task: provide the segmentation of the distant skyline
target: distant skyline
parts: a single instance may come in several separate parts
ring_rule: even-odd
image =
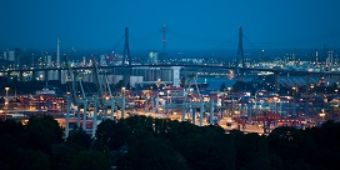
[[[237,33],[239,26],[243,27],[245,36],[244,45],[246,49],[283,49],[322,48],[326,46],[332,48],[340,48],[340,1],[336,0],[225,0],[107,0],[28,0],[0,0],[0,48],[54,49],[56,45],[56,38],[60,37],[63,49],[94,50],[110,49],[115,50],[122,50],[123,44],[124,27],[128,26],[130,30],[130,50],[160,50],[162,46],[161,41],[161,28],[162,24],[167,24],[167,50],[204,50],[237,49]]]

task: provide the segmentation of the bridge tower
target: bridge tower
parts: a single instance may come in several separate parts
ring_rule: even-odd
[[[126,59],[128,58],[129,65],[130,67],[132,62],[131,59],[130,53],[129,42],[129,32],[128,27],[125,27],[125,40],[123,54],[123,61],[122,65],[125,65]]]
[[[125,40],[123,54],[123,58],[122,65],[124,66],[126,65],[126,61],[128,58],[128,64],[126,68],[124,68],[124,76],[123,80],[124,82],[124,86],[128,86],[128,85],[130,82],[130,76],[132,71],[131,68],[132,61],[130,53],[129,40],[129,32],[128,27],[125,27]]]
[[[239,37],[238,43],[237,58],[237,66],[243,68],[245,67],[244,51],[243,44],[243,31],[242,27],[239,27],[239,35],[238,39]]]

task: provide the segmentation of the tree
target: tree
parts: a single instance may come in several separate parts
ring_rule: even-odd
[[[122,120],[117,123],[115,121],[111,120],[104,120],[98,127],[97,131],[96,132],[96,139],[97,137],[96,143],[96,147],[99,148],[106,150],[114,150],[118,149],[127,143],[130,137],[131,132],[128,126],[124,120]]]
[[[23,139],[24,130],[23,126],[19,123],[15,122],[14,120],[10,120],[2,121],[0,119],[0,165],[0,169],[4,169],[9,168],[9,166],[15,162],[15,158],[16,158],[15,154],[18,148],[19,148],[25,143],[24,138]]]
[[[284,160],[295,159],[299,154],[299,144],[302,139],[302,137],[300,131],[294,128],[286,127],[281,127],[272,131],[268,138],[268,141],[271,152],[280,155]]]
[[[0,140],[2,136],[3,137],[8,136],[18,141],[15,141],[15,143],[21,143],[24,130],[24,127],[19,123],[11,119],[7,119],[9,120],[1,121],[0,122]]]
[[[58,143],[63,141],[62,140],[63,132],[58,123],[52,116],[44,116],[40,117],[32,117],[30,118],[26,128],[27,137],[28,139],[27,143],[30,148],[34,149],[38,149],[44,151],[50,151],[52,144]]]
[[[53,145],[52,150],[50,154],[50,158],[52,161],[51,160],[52,169],[57,170],[71,170],[71,168],[70,166],[73,158],[79,151],[79,146],[72,145],[64,143],[61,143]]]
[[[71,164],[71,169],[74,170],[108,170],[110,167],[109,161],[108,160],[104,153],[97,151],[88,150],[86,151],[82,151],[74,156],[72,161]]]
[[[67,143],[75,148],[82,150],[87,149],[89,149],[92,143],[92,139],[91,138],[86,132],[81,129],[77,130],[72,131],[67,139]]]
[[[126,156],[121,159],[118,163],[118,169],[131,170],[139,169],[142,170],[160,170],[158,169],[167,170],[183,170],[188,169],[186,162],[182,155],[177,152],[164,142],[158,139],[152,137],[138,141],[130,147]]]
[[[19,150],[12,156],[15,156],[16,157],[11,160],[15,160],[11,165],[12,169],[16,169],[35,170],[49,170],[50,168],[50,162],[47,155],[39,151],[33,150]]]

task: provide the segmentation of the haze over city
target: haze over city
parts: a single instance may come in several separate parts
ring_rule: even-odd
[[[245,46],[249,49],[311,49],[327,47],[334,48],[340,48],[340,13],[339,8],[340,2],[336,0],[279,0],[275,1],[269,0],[214,0],[210,1],[202,0],[146,0],[142,1],[132,0],[101,0],[97,1],[79,0],[32,0],[28,1],[16,0],[1,0],[0,5],[0,19],[1,23],[0,32],[0,48],[45,49],[54,49],[57,36],[61,39],[63,44],[62,48],[69,49],[74,48],[80,50],[102,50],[119,49],[123,47],[118,43],[122,40],[125,25],[130,28],[131,48],[136,51],[161,48],[161,25],[166,24],[168,33],[167,38],[169,51],[176,50],[214,50],[235,49],[237,41],[237,27],[243,26],[245,34]]]

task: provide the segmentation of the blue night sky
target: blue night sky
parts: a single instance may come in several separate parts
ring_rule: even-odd
[[[336,48],[340,48],[340,1],[336,0],[90,0],[0,0],[0,48],[12,48],[16,47],[23,48],[49,49],[55,47],[56,37],[61,37],[63,48],[90,49],[120,49],[124,46],[122,38],[125,25],[130,28],[131,44],[131,50],[161,49],[161,25],[166,24],[168,28],[168,50],[193,50],[202,49],[206,50],[221,49],[237,49],[237,31],[239,26],[243,26],[245,34],[245,48],[281,49],[285,48],[321,48],[325,45]]]

